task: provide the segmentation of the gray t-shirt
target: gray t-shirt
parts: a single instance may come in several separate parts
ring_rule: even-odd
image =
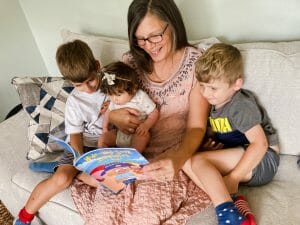
[[[258,102],[254,94],[250,91],[245,89],[241,89],[232,97],[231,101],[227,103],[222,107],[215,110],[213,106],[210,113],[209,122],[211,127],[215,134],[216,139],[227,147],[241,146],[245,145],[249,143],[244,133],[259,123],[261,125],[264,131],[270,145],[277,145],[279,142],[278,136],[276,131],[272,125],[270,120],[266,111]]]

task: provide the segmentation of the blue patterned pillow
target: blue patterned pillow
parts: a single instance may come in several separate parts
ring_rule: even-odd
[[[51,134],[63,139],[67,136],[64,132],[64,120],[65,104],[68,96],[73,89],[74,88],[71,83],[65,80],[61,77],[16,77],[12,79],[12,83],[17,90],[18,91],[23,108],[30,118],[28,129],[28,135],[30,146],[26,157],[33,160],[40,159],[48,153],[52,153],[58,151],[63,150],[53,142],[48,140],[48,135]]]

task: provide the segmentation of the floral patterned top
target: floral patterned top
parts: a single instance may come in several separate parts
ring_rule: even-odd
[[[151,140],[147,149],[143,152],[146,156],[151,158],[164,151],[179,144],[182,140],[185,132],[187,122],[189,107],[189,97],[192,89],[197,81],[194,74],[194,67],[195,62],[201,54],[198,49],[191,47],[186,47],[178,69],[170,78],[163,82],[159,83],[151,81],[146,74],[142,74],[140,71],[136,71],[141,75],[139,78],[140,86],[153,100],[157,105],[160,111],[160,116],[158,121],[155,126],[151,130]],[[131,56],[128,53],[124,55],[124,61],[135,68],[135,66]]]

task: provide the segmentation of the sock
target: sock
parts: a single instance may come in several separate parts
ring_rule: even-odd
[[[37,172],[43,172],[54,173],[54,169],[57,167],[58,163],[58,161],[53,161],[55,162],[31,162],[29,165],[29,167],[32,171]]]
[[[236,207],[233,202],[226,202],[217,206],[215,209],[218,221],[218,225],[250,225],[248,220],[240,213]]]
[[[20,210],[18,217],[19,215],[19,220],[23,222],[24,223],[29,223],[33,220],[34,216],[34,214],[28,213],[25,208],[25,206],[22,210],[21,208],[21,212]]]
[[[251,210],[247,201],[245,197],[241,195],[237,196],[233,196],[232,198],[236,207],[237,207],[238,211],[250,221],[250,225],[256,225],[256,223],[255,219],[254,214]]]

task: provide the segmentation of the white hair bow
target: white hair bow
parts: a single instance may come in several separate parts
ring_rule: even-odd
[[[106,79],[109,86],[110,85],[114,85],[115,84],[114,80],[116,79],[116,75],[115,74],[111,74],[107,73],[104,72],[104,78],[103,76],[102,80]]]

